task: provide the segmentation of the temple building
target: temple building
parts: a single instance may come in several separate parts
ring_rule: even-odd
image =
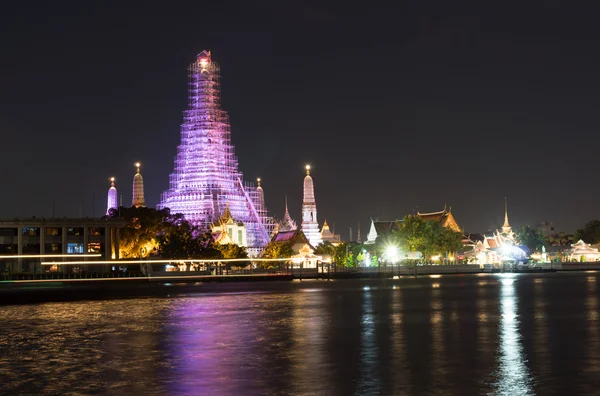
[[[445,205],[443,211],[424,213],[417,212],[417,216],[425,221],[429,221],[438,222],[444,227],[456,232],[463,232],[461,228],[458,225],[451,211],[451,208],[447,209]]]
[[[216,224],[211,225],[211,232],[216,243],[219,244],[235,244],[243,247],[247,247],[247,241],[246,228],[244,223],[235,221],[232,216],[228,207],[226,207],[224,212],[217,222]]]
[[[444,227],[456,232],[464,232],[457,223],[451,211],[451,207],[447,209],[445,205],[442,211],[423,213],[417,212],[416,215],[425,221],[439,222]],[[394,230],[398,230],[398,224],[402,222],[402,220],[387,221],[378,221],[371,219],[371,225],[365,244],[374,244],[379,236],[388,235]],[[465,236],[463,239],[463,245],[468,245],[472,243],[469,238]]]
[[[268,215],[264,202],[264,192],[259,182],[258,187],[251,183],[244,182],[231,139],[230,125],[227,112],[221,108],[220,67],[212,59],[210,51],[202,51],[188,68],[189,76],[189,95],[188,108],[184,112],[184,120],[181,126],[181,139],[170,180],[169,189],[162,194],[159,209],[170,208],[171,212],[183,214],[186,220],[206,231],[221,217],[227,207],[235,221],[245,225],[248,252],[252,256],[258,254],[269,242],[275,223]]]
[[[293,253],[291,262],[295,268],[317,268],[319,262],[330,259],[331,258],[320,255],[315,255],[315,247],[310,242],[301,229],[296,229],[294,230],[278,232],[271,240],[271,245],[289,245]]]
[[[329,226],[326,220],[325,219],[321,232],[321,238],[322,242],[329,242],[333,245],[336,246],[340,244],[341,240],[339,235],[336,235],[331,231]]]
[[[135,164],[137,170],[133,180],[133,189],[132,202],[132,206],[137,207],[145,207],[144,186],[143,178],[140,172],[140,168],[141,164],[139,162]]]
[[[590,244],[585,243],[583,240],[580,240],[576,243],[571,245],[571,248],[569,252],[569,261],[576,262],[591,262],[600,260],[600,254],[597,248],[593,248]]]
[[[500,230],[493,231],[492,236],[484,235],[482,241],[477,241],[473,247],[473,251],[465,253],[465,257],[475,261],[479,264],[492,264],[501,263],[507,261],[517,261],[527,259],[525,252],[518,245],[515,234],[510,226],[508,218],[507,202],[505,198],[505,210],[504,223]]]
[[[306,175],[304,179],[302,215],[302,220],[301,229],[306,237],[314,247],[318,246],[322,241],[317,218],[317,210],[314,189],[314,183],[310,173],[310,165],[306,165]]]
[[[293,231],[297,229],[298,228],[296,223],[291,217],[289,213],[287,199],[287,195],[285,198],[285,213],[283,219],[279,222],[278,222],[275,231],[274,229],[274,234],[278,232],[282,232]]]
[[[108,191],[107,198],[107,208],[106,215],[108,215],[111,209],[117,209],[118,205],[118,199],[117,190],[115,186],[115,178],[111,176],[110,180],[111,182],[111,186]]]

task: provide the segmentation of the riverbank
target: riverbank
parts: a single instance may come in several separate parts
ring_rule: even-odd
[[[144,277],[92,278],[65,279],[12,280],[0,282],[0,305],[26,304],[48,302],[88,300],[118,299],[152,297],[169,297],[175,288],[179,294],[198,290],[196,286],[204,284],[226,284],[253,283],[288,282],[293,280],[293,276],[289,274],[259,274],[257,275],[225,275],[221,276],[203,275],[179,275]]]
[[[122,299],[152,297],[169,297],[175,294],[180,295],[210,291],[214,289],[215,294],[237,289],[241,285],[262,290],[272,288],[267,284],[311,279],[332,280],[353,280],[423,278],[444,276],[483,275],[497,273],[503,270],[489,271],[473,265],[432,266],[423,266],[411,267],[400,266],[381,268],[358,268],[324,272],[316,269],[295,269],[285,273],[255,274],[200,275],[196,272],[172,272],[156,274],[147,278],[139,274],[130,274],[123,276],[102,277],[89,275],[85,277],[70,275],[57,275],[42,277],[35,279],[16,279],[0,281],[0,305],[27,304],[49,302],[87,300]],[[583,271],[600,271],[600,265],[593,263],[571,263],[567,266],[549,265],[542,267],[512,271],[518,273],[569,273]]]

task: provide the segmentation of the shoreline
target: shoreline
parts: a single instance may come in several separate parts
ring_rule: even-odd
[[[369,281],[386,280],[393,281],[402,279],[420,281],[441,276],[458,277],[467,275],[484,276],[500,275],[502,272],[480,272],[469,272],[421,273],[416,277],[412,274],[369,273],[359,272],[354,273],[342,272],[325,277],[311,278],[295,278],[293,274],[224,275],[161,276],[151,277],[68,279],[26,280],[0,281],[0,306],[36,304],[51,302],[62,302],[119,299],[152,298],[166,298],[196,294],[209,293],[226,294],[232,292],[246,292],[253,289],[259,291],[280,290],[280,286],[275,286],[282,283],[299,284],[303,281]],[[600,269],[582,268],[545,271],[504,272],[506,273],[539,275],[548,274],[564,274],[584,272],[596,272]]]

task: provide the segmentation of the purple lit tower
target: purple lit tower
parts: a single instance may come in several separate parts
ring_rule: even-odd
[[[269,242],[274,223],[268,215],[265,207],[262,187],[243,182],[243,176],[238,167],[238,163],[230,137],[230,126],[227,113],[220,106],[220,79],[219,66],[212,61],[210,51],[203,51],[189,67],[189,102],[181,129],[181,140],[175,161],[174,170],[170,177],[170,188],[162,194],[159,209],[170,208],[172,213],[182,213],[188,221],[200,226],[206,230],[210,229],[211,223],[216,222],[228,206],[234,221],[245,223],[249,253],[257,254]]]
[[[107,198],[107,210],[106,214],[108,215],[111,209],[117,209],[118,206],[117,201],[117,191],[115,185],[115,178],[111,176],[110,180],[111,182],[111,186],[108,191]]]

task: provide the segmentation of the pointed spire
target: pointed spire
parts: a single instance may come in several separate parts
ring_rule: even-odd
[[[135,175],[133,181],[133,189],[132,206],[139,207],[145,207],[144,188],[143,182],[143,178],[140,172],[140,167],[141,165],[138,161],[135,165],[137,173]]]
[[[257,184],[258,184],[257,188],[262,188],[261,185],[261,178],[257,178]]]
[[[116,178],[112,177],[109,179],[111,183],[111,186],[108,191],[107,200],[107,209],[106,214],[109,215],[110,210],[113,209],[117,209],[117,191],[115,185],[115,179]]]
[[[219,223],[222,224],[226,223],[231,219],[233,219],[233,217],[229,208],[229,204],[227,203],[224,211],[221,216],[219,220]]]
[[[507,204],[507,200],[505,196],[505,218],[504,223],[502,227],[502,232],[507,234],[511,233],[511,227],[509,223],[508,217]]]
[[[305,167],[306,171],[306,174],[309,175],[310,175],[310,169],[311,167],[308,163]]]
[[[288,210],[287,198],[287,194],[285,197],[285,213],[283,218],[280,224],[279,225],[279,231],[292,231],[297,229],[297,226],[295,222],[291,217]]]

